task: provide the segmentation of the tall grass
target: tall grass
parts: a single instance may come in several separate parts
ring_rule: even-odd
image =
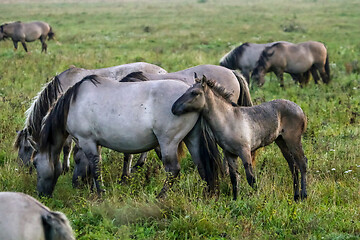
[[[69,217],[78,239],[360,239],[360,154],[359,150],[360,96],[360,78],[358,72],[346,72],[345,65],[359,59],[360,51],[359,2],[355,0],[334,1],[316,0],[298,0],[294,1],[276,0],[237,1],[233,0],[217,1],[180,0],[162,1],[131,0],[115,1],[41,1],[31,0],[0,3],[1,10],[0,22],[42,20],[49,22],[56,33],[57,42],[53,41],[48,42],[48,54],[41,54],[40,42],[28,43],[30,54],[26,54],[20,45],[17,52],[13,51],[11,41],[0,42],[0,191],[21,191],[36,197],[36,174],[29,175],[26,169],[18,166],[17,153],[11,148],[17,131],[23,127],[25,110],[30,106],[32,99],[46,82],[53,76],[65,70],[71,65],[87,68],[101,68],[138,61],[144,61],[157,64],[170,71],[176,71],[200,64],[218,64],[219,59],[232,48],[246,41],[261,43],[279,40],[298,42],[309,40],[325,42],[330,55],[332,82],[328,85],[311,83],[303,88],[296,86],[288,76],[285,80],[285,89],[279,88],[279,83],[274,76],[269,75],[264,86],[250,90],[255,103],[281,98],[292,100],[302,107],[308,118],[308,127],[303,140],[305,154],[309,160],[308,185],[308,200],[294,204],[290,171],[278,148],[273,144],[260,151],[257,160],[256,174],[259,187],[257,191],[252,190],[246,182],[243,167],[239,167],[240,177],[240,192],[238,201],[231,200],[231,187],[228,177],[222,178],[219,197],[209,197],[204,191],[205,184],[200,179],[189,155],[181,161],[181,176],[166,199],[158,201],[155,196],[161,189],[165,176],[161,163],[153,152],[144,168],[133,174],[128,184],[118,184],[122,166],[122,155],[110,150],[103,150],[103,172],[106,194],[100,199],[86,187],[82,189],[72,189],[70,174],[60,176],[52,199],[40,199],[51,208],[63,212]]]

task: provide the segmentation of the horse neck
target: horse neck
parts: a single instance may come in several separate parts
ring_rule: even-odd
[[[209,88],[205,92],[206,103],[202,113],[203,116],[210,125],[212,129],[216,129],[216,132],[225,132],[225,129],[231,127],[230,123],[235,122],[230,119],[235,119],[235,108],[229,103],[220,96],[218,96]],[[226,122],[228,124],[222,124]]]

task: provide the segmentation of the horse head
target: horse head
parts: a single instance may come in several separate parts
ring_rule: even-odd
[[[15,149],[19,150],[18,151],[18,156],[21,160],[24,165],[27,166],[30,164],[31,157],[34,150],[34,149],[28,139],[29,134],[26,128],[25,129],[18,131],[17,132],[17,136],[14,145]]]

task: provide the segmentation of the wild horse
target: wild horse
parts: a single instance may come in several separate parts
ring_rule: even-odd
[[[6,23],[0,26],[0,41],[7,38],[11,38],[13,42],[15,50],[17,50],[18,42],[21,42],[23,47],[26,52],[28,52],[27,45],[26,47],[26,42],[32,42],[38,39],[41,41],[42,47],[42,53],[43,51],[47,52],[47,48],[46,39],[54,39],[55,34],[52,29],[52,28],[48,23],[39,21],[24,23],[20,21],[16,21],[18,22]]]
[[[180,116],[195,112],[201,113],[203,120],[208,124],[215,136],[216,141],[223,149],[229,165],[230,175],[233,188],[233,198],[237,199],[237,187],[238,171],[237,157],[240,157],[245,168],[248,183],[255,188],[255,179],[253,171],[254,152],[259,148],[270,144],[275,141],[281,150],[283,155],[287,161],[293,176],[294,199],[298,201],[299,195],[298,168],[301,174],[301,199],[307,198],[306,183],[307,160],[302,147],[301,138],[306,128],[307,123],[307,119],[301,108],[293,102],[286,100],[275,100],[251,107],[241,107],[231,102],[230,98],[231,94],[214,81],[205,79],[204,77],[186,91],[172,106],[172,111],[175,115]]]
[[[99,145],[121,152],[130,153],[138,153],[147,151],[159,145],[161,150],[162,160],[165,167],[165,171],[169,173],[168,178],[159,195],[164,196],[174,179],[179,174],[180,168],[177,151],[180,143],[183,139],[190,152],[198,151],[202,154],[201,148],[208,151],[208,162],[215,162],[212,166],[217,166],[216,145],[207,144],[213,141],[204,134],[199,146],[193,146],[192,139],[195,135],[190,133],[198,120],[199,114],[195,112],[180,116],[176,116],[171,113],[171,107],[177,98],[190,87],[186,84],[180,81],[169,80],[128,83],[121,83],[91,74],[70,88],[59,99],[43,121],[38,148],[33,157],[37,172],[37,189],[40,195],[51,196],[55,187],[58,178],[61,173],[61,165],[59,159],[59,155],[64,142],[70,134],[75,140],[90,161],[90,171],[95,183],[98,193],[102,192],[100,179],[99,158]],[[209,172],[211,176],[217,176],[213,172]],[[208,172],[205,166],[205,174]],[[211,170],[216,171],[216,167]]]
[[[309,80],[309,71],[310,71],[316,84],[318,82],[319,78],[317,71],[319,72],[324,83],[329,83],[330,77],[329,59],[326,47],[321,42],[310,41],[297,44],[284,42],[280,42],[264,49],[251,76],[253,80],[261,87],[265,82],[265,74],[271,71],[275,73],[280,82],[280,86],[284,86],[283,75],[284,71],[294,76],[301,74],[305,74],[305,79],[299,81],[306,84]]]

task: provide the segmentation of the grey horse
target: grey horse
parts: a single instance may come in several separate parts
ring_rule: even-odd
[[[0,223],[0,239],[5,240],[75,240],[73,232],[68,219],[62,212],[54,212],[29,195],[15,192],[0,192],[0,214],[1,218]]]

